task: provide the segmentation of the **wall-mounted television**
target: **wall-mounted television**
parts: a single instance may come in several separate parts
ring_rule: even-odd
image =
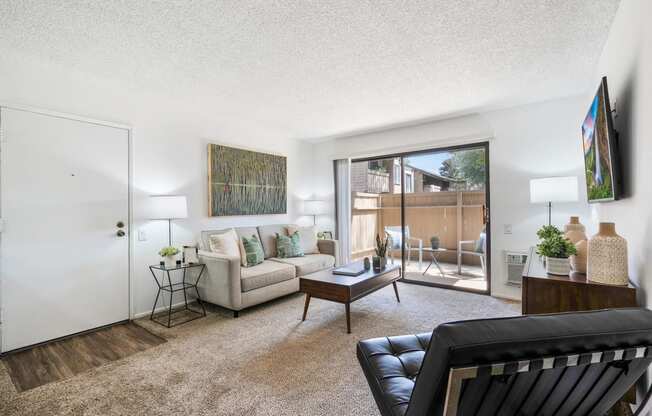
[[[613,127],[613,123],[607,86],[607,78],[603,77],[582,125],[582,139],[584,152],[585,174],[588,202],[616,201],[620,196],[621,183],[618,150],[617,134]]]

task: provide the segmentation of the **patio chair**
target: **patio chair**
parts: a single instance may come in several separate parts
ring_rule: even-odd
[[[388,248],[392,265],[394,262],[394,252],[396,249],[400,253],[401,249],[402,235],[401,226],[386,226],[384,229],[385,233],[389,239],[389,243]],[[405,247],[408,254],[407,259],[407,264],[409,264],[411,256],[409,254],[413,251],[418,251],[418,269],[421,271],[423,255],[423,240],[416,238],[410,236],[410,230],[408,225],[405,228],[406,243]],[[412,246],[416,243],[416,247]]]
[[[483,274],[486,278],[486,232],[484,228],[477,240],[464,240],[458,242],[457,261],[458,274],[462,275],[462,256],[465,254],[479,257]],[[469,246],[472,245],[473,249],[466,249],[462,246]]]
[[[431,333],[377,338],[362,341],[357,344],[357,356],[378,407],[382,416],[459,416],[476,415],[523,416],[546,415],[605,415],[646,372],[652,360],[652,311],[642,308],[631,308],[542,315],[532,315],[453,322],[440,325]],[[649,414],[650,390],[635,413],[642,416]]]

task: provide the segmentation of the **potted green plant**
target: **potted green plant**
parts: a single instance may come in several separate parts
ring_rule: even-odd
[[[175,247],[168,246],[161,249],[158,254],[163,257],[166,268],[172,268],[176,266],[176,257],[179,252],[179,250]]]
[[[430,238],[431,246],[432,249],[435,250],[439,249],[440,245],[440,239],[438,236],[434,236]]]
[[[387,249],[389,242],[389,238],[387,237],[383,241],[377,233],[376,240],[375,255],[373,258],[373,265],[374,271],[378,272],[385,268],[387,261],[386,262]]]
[[[540,228],[537,232],[540,242],[537,246],[537,254],[545,258],[546,271],[550,274],[561,275],[569,275],[570,271],[570,262],[569,257],[577,253],[575,245],[563,235],[562,231],[551,225]]]

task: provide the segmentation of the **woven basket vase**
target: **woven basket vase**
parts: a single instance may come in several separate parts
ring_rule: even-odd
[[[627,241],[616,233],[614,223],[600,223],[599,232],[590,239],[588,245],[587,279],[599,283],[614,285],[628,285],[628,264]]]

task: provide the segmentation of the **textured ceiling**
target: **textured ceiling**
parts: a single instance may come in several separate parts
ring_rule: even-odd
[[[275,137],[315,139],[401,123],[549,99],[588,91],[596,64],[618,4],[617,0],[557,0],[389,1],[385,0],[289,1],[55,1],[4,0],[0,2],[0,50],[7,48],[70,68],[120,82],[131,89],[190,99],[197,105],[214,109],[224,124],[258,123]]]

